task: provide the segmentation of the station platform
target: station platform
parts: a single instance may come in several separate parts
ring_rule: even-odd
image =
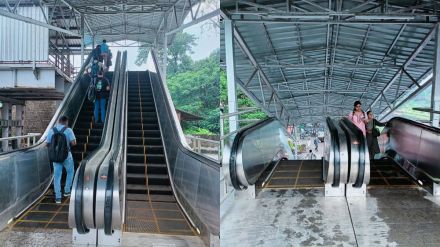
[[[343,246],[440,246],[440,236],[438,232],[438,223],[440,219],[440,198],[432,196],[420,188],[369,188],[367,197],[324,197],[323,189],[296,190],[292,189],[265,189],[254,199],[246,199],[246,192],[236,192],[236,197],[233,205],[221,220],[221,239],[222,247],[243,246]]]

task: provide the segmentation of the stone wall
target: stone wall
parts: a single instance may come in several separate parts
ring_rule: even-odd
[[[59,105],[61,101],[50,100],[50,101],[25,101],[24,119],[24,123],[23,134],[32,133],[43,133],[47,127]]]

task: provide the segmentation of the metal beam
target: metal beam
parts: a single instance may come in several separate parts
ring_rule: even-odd
[[[439,25],[438,23],[434,25],[434,26],[430,31],[420,43],[413,52],[408,58],[402,66],[401,69],[398,70],[387,84],[381,91],[375,99],[370,105],[367,109],[371,109],[379,100],[382,94],[390,88],[394,82],[398,77],[402,70],[407,68],[409,65],[415,58],[426,46],[431,40],[433,37]]]
[[[433,77],[431,97],[431,107],[433,110],[430,115],[431,123],[434,127],[439,127],[440,123],[440,114],[438,114],[434,113],[440,111],[440,53],[440,25],[437,25],[435,29],[435,43],[434,62]]]
[[[71,36],[80,37],[80,35],[74,32],[64,29],[39,21],[36,20],[28,17],[26,17],[19,15],[0,9],[0,15],[3,16],[17,20],[36,25],[44,27],[49,29],[52,30],[71,35]]]
[[[217,9],[213,11],[189,22],[185,24],[171,30],[166,33],[166,35],[170,35],[180,31],[186,28],[212,18],[219,15],[221,10]]]
[[[237,106],[236,84],[235,67],[234,44],[234,23],[230,20],[224,20],[224,33],[226,60],[227,68],[226,72],[227,76],[227,81],[228,103],[228,113],[233,114],[237,112],[238,104]],[[236,131],[239,127],[238,116],[236,115],[231,115],[229,118],[229,133]]]

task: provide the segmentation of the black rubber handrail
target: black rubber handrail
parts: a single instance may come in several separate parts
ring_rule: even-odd
[[[117,119],[119,121],[114,123],[118,132],[113,132],[113,138],[117,138],[112,144],[112,158],[110,159],[107,176],[104,205],[104,232],[107,236],[112,234],[112,222],[113,200],[114,178],[114,168],[117,157],[122,154],[118,151],[122,141],[121,139],[121,135],[120,131],[125,132],[121,127],[122,122],[126,120],[126,113],[124,108],[125,104],[126,96],[124,90],[125,87],[127,74],[126,73],[126,68],[127,52],[124,52],[123,54],[119,76],[119,89],[122,97],[118,97],[123,100],[122,102],[118,100],[117,105],[115,108],[120,110],[120,113],[125,115],[125,117]],[[113,150],[114,148],[117,150]]]
[[[85,167],[89,161],[102,147],[105,138],[100,137],[102,138],[98,147],[84,159],[81,162],[80,168],[77,177],[77,182],[75,192],[75,200],[74,204],[75,218],[75,222],[76,228],[78,233],[83,234],[87,233],[90,230],[86,228],[84,223],[83,216],[83,197],[84,181],[84,177]],[[113,95],[117,89],[114,86],[119,79],[114,75],[120,74],[116,72],[119,70],[120,58],[120,53],[118,52],[116,60],[115,71],[114,69],[111,91],[109,97],[110,100],[114,95]],[[107,112],[105,120],[105,125],[101,135],[104,135],[106,129],[109,127],[107,123],[110,108],[110,104],[107,104]],[[94,188],[96,190],[96,180]],[[95,207],[93,204],[93,211]]]
[[[356,126],[347,118],[342,118],[341,120],[355,135],[359,142],[359,165],[358,174],[355,182],[353,186],[353,187],[358,188],[362,186],[363,184],[364,179],[365,175],[366,163],[365,156],[366,156],[365,152],[368,150],[365,147],[365,141],[366,143],[365,137],[362,131]]]
[[[327,117],[326,120],[330,132],[331,142],[330,147],[333,147],[334,159],[333,161],[334,165],[334,173],[332,187],[338,187],[340,182],[340,172],[341,168],[340,161],[340,144],[338,131],[333,121],[330,117]]]
[[[387,121],[386,127],[393,127],[391,126],[390,126],[392,121],[395,120],[407,123],[421,128],[427,130],[437,133],[440,133],[440,128],[435,127],[428,125],[412,120],[406,118],[398,117],[394,117]]]
[[[229,170],[231,182],[232,185],[235,189],[240,190],[246,189],[246,187],[240,184],[238,180],[237,169],[236,170],[237,165],[236,164],[238,152],[240,144],[246,136],[253,132],[254,131],[259,129],[277,120],[275,118],[271,117],[270,117],[249,125],[243,128],[237,132],[234,138],[233,143],[231,147],[231,149],[229,161]]]

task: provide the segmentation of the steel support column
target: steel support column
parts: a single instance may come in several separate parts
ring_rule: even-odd
[[[167,52],[168,38],[166,34],[168,30],[168,13],[166,13],[164,19],[164,26],[163,30],[164,34],[163,47],[163,67],[162,72],[163,78],[161,79],[165,82],[166,82],[167,72],[167,57],[168,53]]]
[[[15,108],[16,106],[15,116],[15,120],[19,121],[19,125],[15,127],[15,136],[22,136],[23,125],[24,117],[23,110],[23,106],[21,105],[16,105]],[[17,139],[17,147],[15,148],[21,148],[20,141],[22,139]]]
[[[83,66],[84,60],[84,14],[81,14],[81,67]]]
[[[235,77],[235,73],[234,40],[234,30],[233,21],[225,19],[223,22],[224,24],[225,42],[226,64],[227,79],[228,95],[228,110],[229,114],[237,112],[237,98]],[[229,118],[229,132],[235,131],[239,128],[238,123],[238,115],[231,115]]]
[[[434,62],[433,77],[432,85],[431,106],[433,110],[434,111],[439,111],[440,109],[440,53],[439,55],[440,49],[440,25],[436,25],[435,42]],[[440,114],[436,114],[432,112],[431,112],[430,116],[431,122],[434,127],[439,127],[440,115]]]
[[[7,102],[3,102],[2,114],[1,116],[3,120],[10,120],[10,114],[11,104]],[[9,135],[10,127],[8,123],[8,126],[2,129],[2,136],[3,138],[8,137],[9,137]],[[9,141],[8,140],[4,140],[2,143],[2,148],[3,152],[9,151],[8,150],[8,145]]]

